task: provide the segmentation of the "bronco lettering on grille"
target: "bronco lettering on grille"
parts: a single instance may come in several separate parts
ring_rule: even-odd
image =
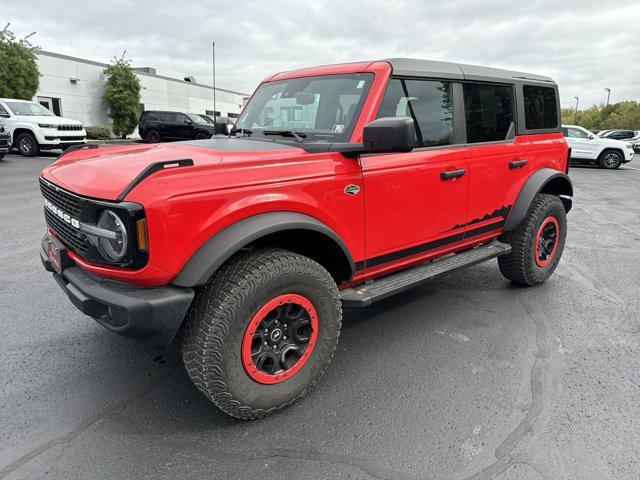
[[[51,202],[45,198],[44,202],[44,206],[55,215],[66,223],[78,229],[80,228],[80,223],[78,219],[73,218],[67,213],[62,210],[56,206]]]

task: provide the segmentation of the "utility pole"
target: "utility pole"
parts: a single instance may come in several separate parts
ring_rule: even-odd
[[[216,85],[215,64],[215,41],[213,41],[212,44],[212,67],[213,89],[213,99],[214,115],[214,119],[218,116],[217,112],[216,103]]]
[[[611,90],[610,88],[606,88],[603,90],[607,91],[607,100],[606,105],[608,108],[610,101],[610,94]]]
[[[576,105],[574,115],[574,124],[577,125],[577,119],[578,109],[579,97],[575,96],[577,97],[573,97],[576,99]]]

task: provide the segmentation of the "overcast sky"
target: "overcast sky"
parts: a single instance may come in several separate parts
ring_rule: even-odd
[[[640,1],[610,2],[603,0],[507,1],[485,2],[470,0],[429,1],[359,0],[324,1],[318,0],[181,1],[77,0],[0,0],[0,21],[10,22],[15,33],[22,36],[34,31],[33,43],[45,50],[105,62],[126,50],[134,66],[153,66],[161,74],[180,78],[192,74],[199,83],[211,84],[211,41],[216,41],[217,83],[219,87],[251,93],[259,81],[272,73],[307,66],[400,56],[493,66],[552,76],[559,83],[563,107],[575,105],[575,96],[580,97],[580,108],[606,100],[605,86],[611,88],[611,102],[632,99],[640,102]]]

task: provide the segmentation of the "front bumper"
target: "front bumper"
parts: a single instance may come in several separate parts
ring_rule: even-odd
[[[59,274],[53,269],[47,253],[47,234],[42,240],[40,252],[41,260],[46,270],[53,273],[54,278],[75,306],[84,313],[93,318],[106,328],[121,335],[137,339],[146,343],[165,348],[169,346],[180,327],[194,296],[194,289],[168,285],[161,287],[142,287],[113,281],[88,274],[84,269],[75,265],[67,258],[65,262],[68,266]]]
[[[11,147],[11,138],[8,134],[1,133],[0,136],[0,153],[7,153],[10,151]]]

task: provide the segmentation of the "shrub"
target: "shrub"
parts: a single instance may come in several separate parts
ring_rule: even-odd
[[[86,133],[87,135],[87,139],[96,140],[108,140],[111,135],[111,130],[109,126],[101,125],[96,126],[89,126],[85,127]]]

